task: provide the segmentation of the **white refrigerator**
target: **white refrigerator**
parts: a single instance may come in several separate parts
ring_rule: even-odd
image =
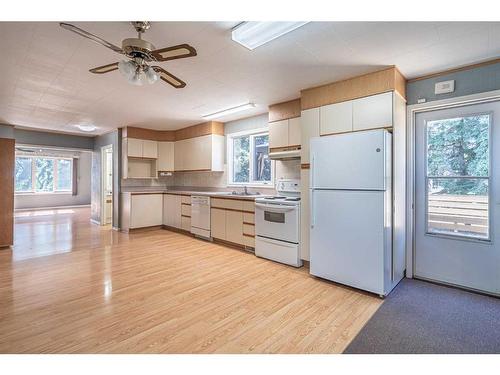
[[[310,202],[311,215],[310,220],[310,271],[312,275],[371,292],[385,297],[402,278],[402,272],[395,272],[392,250],[392,163],[391,134],[385,130],[370,130],[315,138],[311,139]]]

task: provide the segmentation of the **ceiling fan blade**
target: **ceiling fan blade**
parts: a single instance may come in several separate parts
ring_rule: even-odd
[[[114,63],[102,66],[101,66],[88,70],[92,73],[98,74],[102,74],[110,72],[118,69],[118,62],[116,62]]]
[[[119,47],[109,42],[78,27],[74,25],[66,23],[60,23],[60,26],[65,29],[73,32],[84,37],[89,39],[106,47],[118,53],[123,54],[124,54],[123,50]]]
[[[186,86],[186,83],[173,75],[162,68],[158,66],[153,66],[152,68],[159,74],[160,78],[161,79],[176,88],[182,88]]]
[[[151,52],[151,54],[155,60],[160,62],[177,59],[189,57],[198,55],[197,54],[196,50],[191,46],[187,44],[182,44],[178,45],[155,50]]]

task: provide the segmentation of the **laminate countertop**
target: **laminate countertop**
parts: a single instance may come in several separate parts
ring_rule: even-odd
[[[206,191],[184,190],[175,190],[161,189],[157,190],[149,189],[142,190],[137,190],[125,191],[121,194],[139,195],[152,194],[164,194],[185,195],[194,196],[192,195],[203,196],[207,196],[228,199],[245,200],[254,201],[256,198],[272,196],[270,195],[261,194],[249,195],[234,195],[227,191]]]

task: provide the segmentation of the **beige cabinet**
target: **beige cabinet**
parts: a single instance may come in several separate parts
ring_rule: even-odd
[[[243,212],[226,210],[226,240],[234,243],[243,244]]]
[[[157,141],[139,139],[133,138],[125,138],[127,142],[123,143],[126,148],[125,154],[129,157],[146,158],[156,159],[158,156],[157,145]]]
[[[246,201],[231,199],[211,198],[211,236],[215,238],[250,247],[255,247],[254,230],[254,209],[255,205],[254,201]]]
[[[271,149],[276,148],[281,148],[301,145],[301,121],[300,117],[290,119],[272,122],[269,123],[269,146]]]
[[[129,214],[130,216],[130,221],[129,228],[141,228],[153,226],[162,225],[162,221],[163,215],[162,211],[163,201],[163,194],[143,194],[137,195],[131,195],[130,210]]]
[[[155,159],[158,158],[158,143],[157,141],[149,140],[143,140],[143,157],[146,158],[151,158]]]
[[[269,148],[278,148],[287,147],[288,145],[289,120],[282,120],[278,121],[269,123]]]
[[[125,144],[127,148],[127,150],[126,155],[130,157],[142,157],[143,155],[143,141],[139,139],[129,138],[128,138],[126,143]]]
[[[174,147],[174,167],[175,171],[198,171],[202,170],[209,171],[224,171],[224,136],[212,134],[193,138],[176,141]]]
[[[157,171],[167,171],[169,172],[174,171],[174,142],[158,142],[158,152]]]
[[[320,135],[326,135],[340,133],[351,132],[353,129],[353,101],[345,101],[347,102],[336,103],[320,107]]]
[[[181,220],[182,207],[181,202],[182,196],[173,194],[164,194],[163,207],[163,224],[175,228],[182,228],[182,218]]]
[[[226,209],[215,208],[211,207],[211,236],[215,238],[225,240],[226,238]]]
[[[288,130],[288,146],[300,146],[301,144],[301,120],[300,116],[295,118],[289,119]]]
[[[320,128],[320,108],[312,108],[314,109],[303,110],[301,113],[301,163],[306,164],[310,163],[309,146],[310,142],[310,138],[319,136]]]
[[[392,127],[393,121],[393,92],[389,92],[353,100],[353,131],[379,128]]]
[[[304,260],[309,261],[309,255],[310,221],[310,194],[309,190],[310,180],[310,169],[301,169],[301,229],[300,227],[301,235],[300,245],[301,251],[300,257]]]

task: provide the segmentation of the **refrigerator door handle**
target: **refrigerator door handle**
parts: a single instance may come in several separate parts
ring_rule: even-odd
[[[311,229],[314,228],[315,223],[314,206],[314,190],[316,189],[311,189],[310,192],[310,225]]]

